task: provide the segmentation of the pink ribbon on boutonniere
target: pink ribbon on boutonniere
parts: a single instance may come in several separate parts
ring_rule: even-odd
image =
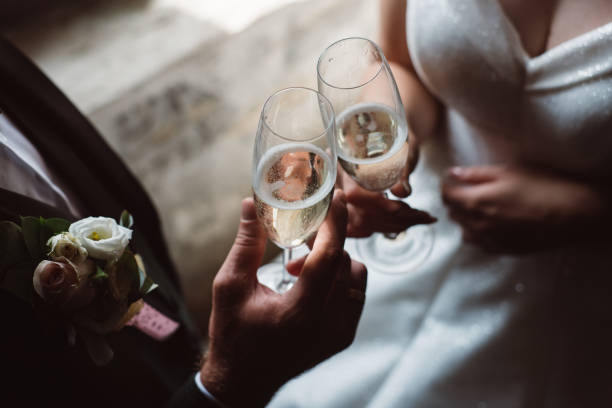
[[[139,330],[145,334],[158,341],[164,341],[174,333],[179,327],[179,323],[166,316],[152,306],[145,302],[140,311],[127,322],[125,326],[131,326]]]

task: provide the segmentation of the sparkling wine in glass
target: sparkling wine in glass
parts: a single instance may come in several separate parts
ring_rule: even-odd
[[[360,185],[367,190],[384,192],[394,185],[399,179],[406,164],[408,153],[407,127],[405,119],[386,105],[374,102],[370,103],[366,102],[357,104],[343,111],[337,120],[338,127],[337,134],[339,161],[346,172]]]
[[[329,101],[316,91],[306,88],[287,88],[274,93],[265,103],[261,115],[254,147],[253,174],[253,189],[258,219],[264,227],[270,240],[283,249],[283,266],[275,263],[262,266],[258,272],[258,278],[261,283],[280,293],[290,290],[296,279],[286,271],[286,263],[290,260],[292,249],[301,245],[314,235],[326,217],[332,198],[336,175],[335,119],[333,109]]]
[[[354,37],[340,40],[329,46],[321,55],[317,64],[318,90],[329,99],[336,113],[338,159],[343,169],[363,188],[390,196],[390,188],[399,181],[408,159],[410,138],[404,108],[393,75],[381,50],[375,43],[367,39]],[[433,245],[433,229],[429,226],[415,226],[400,234],[375,234],[371,238],[358,241],[357,248],[362,259],[367,263],[376,265],[378,270],[389,273],[400,273],[412,271],[426,259]]]

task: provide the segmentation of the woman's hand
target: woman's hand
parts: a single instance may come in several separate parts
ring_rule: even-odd
[[[419,142],[426,140],[435,133],[441,114],[441,105],[421,82],[417,75],[411,60],[406,39],[406,1],[380,0],[380,28],[379,43],[388,61],[401,97],[410,131],[409,156],[403,176],[399,182],[390,189],[397,197],[406,197],[412,192],[408,179],[418,160]],[[347,227],[347,235],[351,237],[366,237],[375,232],[400,232],[413,225],[434,223],[436,219],[423,211],[417,210],[400,201],[386,199],[381,193],[371,192],[362,188],[343,171],[339,169],[338,184],[345,190],[349,212],[349,223]],[[419,141],[415,136],[419,135]]]
[[[523,253],[557,247],[570,243],[600,239],[603,235],[602,223],[610,223],[610,218],[607,213],[607,197],[591,185],[554,175],[525,168],[498,166],[476,166],[478,167],[451,168],[442,188],[443,198],[449,209],[450,216],[462,226],[464,241],[478,245],[490,252],[509,253]]]
[[[419,224],[430,224],[437,220],[426,212],[412,208],[404,202],[385,198],[382,193],[368,191],[362,188],[345,172],[338,169],[338,183],[345,192],[347,201],[348,214],[347,237],[366,237],[375,232],[387,233],[392,232],[400,232],[412,226]],[[404,189],[399,182],[394,188],[394,195],[398,188]]]

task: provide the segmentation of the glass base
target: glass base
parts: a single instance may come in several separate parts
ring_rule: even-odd
[[[432,250],[435,236],[433,227],[428,225],[418,225],[398,234],[397,238],[393,239],[389,239],[382,234],[375,234],[368,238],[356,240],[356,252],[365,265],[379,272],[390,274],[403,274],[412,272],[422,265],[424,261],[428,258]]]
[[[282,263],[274,262],[262,266],[258,269],[257,274],[258,282],[278,293],[284,293],[291,289],[298,278],[292,275],[283,273],[283,267]]]

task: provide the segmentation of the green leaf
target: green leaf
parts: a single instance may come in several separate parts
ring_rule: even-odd
[[[140,296],[143,297],[148,293],[152,291],[158,287],[158,286],[150,277],[146,276],[140,288]]]
[[[50,218],[43,221],[45,226],[51,231],[53,235],[58,234],[62,232],[67,232],[69,227],[71,223],[67,220],[59,218]]]
[[[11,268],[7,269],[4,280],[3,281],[1,287],[27,302],[32,303],[35,295],[32,282],[35,266],[30,260],[19,264]]]
[[[30,255],[35,261],[40,261],[46,256],[46,242],[49,237],[46,237],[47,233],[45,231],[43,220],[42,218],[27,216],[29,217],[21,217],[21,223],[22,231],[24,238],[25,244]]]
[[[108,281],[109,276],[107,272],[103,270],[100,266],[96,266],[96,271],[91,277],[91,279],[92,285],[100,290],[100,291],[105,292],[108,288],[106,284]]]
[[[139,298],[140,278],[139,269],[133,253],[128,249],[126,249],[121,257],[118,261],[116,267],[116,271],[110,282],[111,286],[111,290],[118,299],[120,299],[127,295],[128,304]]]
[[[153,282],[145,291],[143,296],[149,293],[158,288],[159,285]]]
[[[146,272],[139,267],[139,293],[140,297],[144,297],[148,293],[157,288],[158,286],[151,278],[147,276]]]
[[[92,279],[104,279],[108,278],[108,274],[101,268],[98,265],[95,273],[93,274]]]
[[[24,238],[20,227],[15,223],[8,221],[2,221],[0,224],[0,282],[3,282],[7,269],[12,267],[21,262],[29,261],[29,254],[25,245]]]
[[[123,210],[120,216],[119,223],[122,226],[126,228],[131,228],[133,225],[134,221],[132,216],[127,210]]]
[[[35,217],[29,216],[21,218],[21,225],[26,247],[32,258],[39,261],[45,258],[49,249],[46,244],[50,237],[61,232],[67,231],[70,224],[67,220],[56,218],[45,219],[41,217]]]

